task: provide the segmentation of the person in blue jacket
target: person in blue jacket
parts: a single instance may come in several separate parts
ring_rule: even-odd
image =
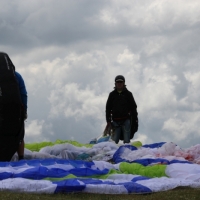
[[[19,87],[19,89],[20,93],[23,106],[24,114],[24,120],[28,119],[27,118],[27,101],[28,99],[26,87],[24,81],[22,77],[19,73],[15,71],[16,80],[17,80]],[[19,147],[17,151],[19,159],[20,160],[24,159],[24,149],[25,143],[24,143],[25,127],[23,123],[23,133],[20,139],[20,143]]]

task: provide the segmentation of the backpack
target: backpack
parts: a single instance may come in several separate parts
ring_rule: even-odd
[[[14,71],[15,71],[15,68],[12,62],[9,57],[6,53],[0,52],[0,161],[10,161],[12,157],[15,153],[19,147],[20,137],[23,131],[24,124],[23,115],[23,109],[20,94],[18,83],[16,79]]]

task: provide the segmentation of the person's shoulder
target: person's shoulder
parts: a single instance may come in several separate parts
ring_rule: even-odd
[[[20,73],[19,73],[15,71],[15,75],[17,79],[17,80],[21,82],[22,81],[24,81]]]
[[[21,74],[15,71],[15,75],[18,77],[22,77]]]
[[[116,90],[115,89],[113,90],[108,94],[112,95],[116,93]]]
[[[133,95],[132,94],[131,90],[130,92],[127,88],[123,91],[129,95]]]
[[[123,90],[123,92],[130,93],[131,93],[127,88],[126,86]]]

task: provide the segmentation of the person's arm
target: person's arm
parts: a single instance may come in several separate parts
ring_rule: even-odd
[[[108,130],[111,130],[111,93],[110,93],[107,100],[106,105],[106,118],[107,124],[104,131],[104,135],[110,135],[110,131]]]
[[[130,95],[129,98],[131,111],[132,119],[132,123],[133,123],[135,128],[134,129],[135,132],[139,131],[138,130],[138,122],[139,124],[138,119],[137,105],[131,92],[130,91]]]
[[[106,105],[106,119],[107,123],[111,122],[111,93],[110,93],[107,100]]]
[[[137,109],[137,105],[133,96],[131,92],[129,94],[129,99],[130,107],[132,115],[136,120],[138,115]]]
[[[27,110],[27,102],[28,100],[27,93],[25,85],[23,78],[21,78],[19,85],[20,92],[21,96],[22,103],[23,105],[25,110]]]
[[[27,92],[24,81],[21,75],[17,72],[15,72],[16,78],[18,82],[20,93],[21,98],[24,109],[24,115],[25,115],[24,117],[26,120],[27,116],[27,103],[28,99]]]

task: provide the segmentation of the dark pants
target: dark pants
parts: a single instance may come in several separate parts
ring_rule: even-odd
[[[114,133],[113,137],[112,138],[115,142],[117,145],[120,139],[120,135],[123,134],[124,142],[125,143],[130,143],[130,138],[131,126],[130,119],[126,119],[125,121],[113,121],[113,125],[115,130]]]

